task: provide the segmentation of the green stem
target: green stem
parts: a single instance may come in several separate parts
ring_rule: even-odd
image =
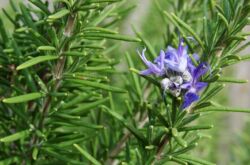
[[[166,98],[166,96],[163,92],[162,94],[162,98],[166,107],[167,115],[168,120],[170,128],[172,128],[172,123],[171,112],[168,104]]]

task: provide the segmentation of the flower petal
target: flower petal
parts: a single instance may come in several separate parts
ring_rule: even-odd
[[[178,65],[179,65],[178,69],[179,67],[179,72],[184,72],[186,70],[187,66],[187,58],[185,57],[181,57]]]
[[[191,88],[192,86],[193,85],[189,82],[185,83],[184,83],[180,86],[182,89],[186,89],[187,90]]]
[[[194,102],[198,100],[199,100],[199,96],[195,93],[187,92],[184,96],[184,101],[182,105],[183,110],[184,109],[188,107]]]
[[[196,67],[195,66],[191,58],[189,56],[188,58],[187,65],[189,72],[193,74]],[[197,61],[199,61],[199,57],[200,58],[195,52],[193,55],[193,58]]]
[[[186,70],[187,66],[187,59],[183,58],[182,58],[177,62],[170,60],[166,60],[166,59],[164,60],[167,67],[168,68],[174,71],[179,72],[184,72]]]
[[[181,57],[187,57],[187,51],[188,47],[184,45],[184,43],[183,39],[180,39],[179,45],[178,48],[178,56]]]
[[[197,92],[198,92],[204,88],[209,84],[205,82],[196,82],[194,86],[196,86],[193,88],[195,88]]]
[[[162,49],[160,52],[160,55],[153,61],[158,64],[159,68],[162,69],[164,68],[164,63],[165,53]]]
[[[141,73],[139,74],[144,75],[149,75],[154,73],[149,69],[147,69],[139,72]]]
[[[140,56],[142,60],[148,68],[147,70],[141,71],[140,75],[141,74],[144,75],[155,74],[159,76],[161,76],[165,73],[164,70],[165,72],[164,65],[164,60],[165,54],[166,53],[162,52],[161,53],[155,60],[156,64],[152,63],[152,62],[147,60],[145,56],[145,53],[146,49],[143,49],[142,53],[141,55],[138,51],[138,53]]]
[[[200,63],[198,67],[194,70],[193,77],[194,77],[194,81],[198,81],[198,79],[203,75],[207,73],[205,72],[207,72],[209,68],[208,64],[204,62],[205,63]]]
[[[166,57],[165,55],[165,59],[167,59],[173,61],[178,61],[178,53],[176,49],[170,46],[169,47],[168,45],[167,50],[165,53]]]
[[[157,75],[161,75],[163,72],[158,66],[150,62],[148,66],[148,70],[149,68],[153,73]]]
[[[141,58],[142,60],[145,64],[146,65],[148,66],[150,62],[150,61],[147,60],[145,56],[145,54],[146,48],[144,48],[142,52],[142,55],[138,50],[137,52]]]

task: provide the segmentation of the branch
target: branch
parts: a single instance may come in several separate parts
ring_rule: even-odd
[[[62,75],[63,72],[66,59],[66,58],[67,57],[64,56],[60,57],[56,65],[55,70],[55,80],[56,78],[55,86],[53,90],[56,91],[57,91],[60,86]],[[65,37],[67,38],[71,37],[74,27],[75,16],[73,15],[69,15],[65,29],[64,34]],[[51,99],[50,95],[45,102],[45,105],[42,112],[42,119],[40,121],[39,126],[40,130],[42,128],[44,124],[44,120],[46,116],[47,115],[51,100]],[[69,46],[69,44],[68,39],[60,52],[59,57],[64,52],[68,50]]]
[[[116,148],[113,148],[108,156],[108,158],[105,162],[105,164],[109,165],[113,165],[118,164],[118,161],[113,159],[112,158],[118,155],[123,149],[127,140],[129,139],[132,134],[133,133],[127,132],[126,132],[122,138],[120,140],[115,147]],[[147,112],[144,112],[142,116],[142,117],[141,121],[139,117],[140,115],[139,111],[135,116],[135,122],[136,120],[138,124],[138,128],[143,128],[143,127],[148,121]],[[148,83],[146,88],[144,92],[143,99],[143,100],[147,100],[147,99],[150,94],[150,83]]]
[[[64,57],[63,55],[62,58],[60,57],[56,65],[54,70],[55,72],[55,79],[56,79],[54,87],[53,87],[50,89],[56,91],[59,89],[63,72],[66,59],[65,55]],[[51,96],[49,96],[45,99],[44,104],[44,105],[42,109],[42,115],[40,120],[38,124],[38,128],[41,129],[43,129],[45,119],[48,113],[51,102]],[[66,26],[64,32],[65,37],[67,38],[71,37],[72,33],[74,29],[75,15],[69,15],[68,18]],[[59,55],[63,54],[63,52],[68,50],[69,46],[69,40],[66,40],[65,44],[64,45],[61,50]],[[31,147],[35,144],[36,144],[38,140],[38,136],[34,135],[30,143]],[[31,161],[32,159],[32,154],[31,156]]]
[[[113,148],[108,156],[108,160],[106,160],[105,164],[110,165],[114,165],[118,163],[117,160],[111,159],[116,156],[122,151],[125,146],[125,144],[132,134],[131,132],[126,132],[120,140],[116,145],[115,148]],[[146,111],[143,115],[142,120],[138,121],[138,128],[141,128],[147,123],[148,119]],[[136,115],[137,116],[139,116],[140,115],[139,111]]]
[[[161,142],[158,147],[157,150],[156,156],[152,164],[154,165],[156,163],[156,159],[157,160],[161,159],[162,152],[164,151],[164,148],[167,143],[168,145],[169,139],[169,135],[166,134]]]

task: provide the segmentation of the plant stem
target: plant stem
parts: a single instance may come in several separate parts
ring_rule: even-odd
[[[155,158],[153,162],[152,161],[152,165],[153,165],[157,162],[156,161],[161,159],[162,152],[164,151],[164,147],[168,144],[170,138],[168,137],[170,136],[166,134],[161,142],[158,146]]]
[[[160,158],[165,146],[169,141],[169,135],[166,134],[163,139],[161,143],[160,143],[158,147],[157,152],[156,158],[159,159],[160,159]]]
[[[55,77],[55,82],[54,87],[51,88],[51,90],[56,91],[58,90],[60,86],[61,80],[63,74],[64,66],[66,61],[66,57],[64,55],[61,59],[60,57],[55,67],[55,74],[54,79]],[[50,97],[52,96],[49,96],[45,99],[44,104],[42,111],[41,118],[38,124],[38,129],[42,130],[44,126],[44,122],[49,110],[52,98]],[[69,15],[68,18],[65,29],[64,34],[66,38],[70,38],[72,34],[74,27],[75,15]],[[60,52],[60,56],[65,50],[66,52],[69,48],[69,40],[66,40],[66,41]],[[38,136],[34,135],[32,139],[31,140],[31,147],[33,147],[33,145],[37,143],[38,139]],[[32,159],[32,153],[31,155],[31,161]]]
[[[54,76],[56,80],[55,85],[53,90],[56,91],[57,91],[60,86],[62,75],[63,72],[66,59],[66,58],[67,57],[63,56],[61,57],[60,57],[56,65],[55,70],[55,76]],[[70,38],[72,34],[74,25],[75,16],[73,15],[69,15],[65,29],[64,34],[66,38]],[[45,101],[45,105],[42,112],[42,117],[39,123],[39,127],[41,130],[44,124],[44,121],[49,109],[51,101],[51,96],[48,96],[47,100]],[[68,39],[60,52],[60,55],[64,53],[63,52],[68,50],[69,46],[69,44]]]
[[[126,132],[120,140],[116,145],[111,151],[109,155],[108,154],[108,158],[105,163],[105,164],[109,165],[113,165],[117,164],[117,161],[113,159],[112,158],[116,156],[121,152],[125,145],[125,144],[132,134],[131,132]],[[139,121],[138,128],[142,128],[147,122],[148,120],[147,113],[144,113],[142,118],[143,119]],[[137,113],[136,116],[139,116],[139,113]]]

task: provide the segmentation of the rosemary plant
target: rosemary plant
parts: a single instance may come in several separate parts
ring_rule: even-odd
[[[151,12],[161,24],[157,27],[150,27],[157,37],[152,33],[148,36],[134,27],[135,37],[119,33],[118,29],[132,9],[136,9],[134,3],[127,0],[58,0],[52,1],[30,0],[26,3],[10,0],[11,11],[3,10],[4,17],[0,18],[0,160],[0,164],[93,164],[97,165],[128,164],[144,165],[155,164],[176,164],[212,165],[213,163],[190,154],[195,148],[203,137],[208,137],[202,131],[213,128],[213,118],[208,126],[194,122],[203,115],[212,112],[243,112],[250,113],[250,109],[232,108],[210,100],[225,87],[224,83],[246,83],[247,81],[224,76],[224,68],[245,60],[250,59],[249,55],[239,56],[240,52],[247,47],[249,43],[242,43],[250,33],[243,33],[243,28],[249,24],[250,0],[192,0],[188,1],[178,0],[154,0],[152,5],[156,12]],[[128,52],[120,52],[125,49],[119,46],[120,41],[130,42]],[[129,69],[124,72],[116,65],[123,64],[124,55]],[[5,26],[7,21],[12,23],[11,28]],[[145,66],[138,65],[141,58]],[[137,53],[134,47],[138,48]]]

